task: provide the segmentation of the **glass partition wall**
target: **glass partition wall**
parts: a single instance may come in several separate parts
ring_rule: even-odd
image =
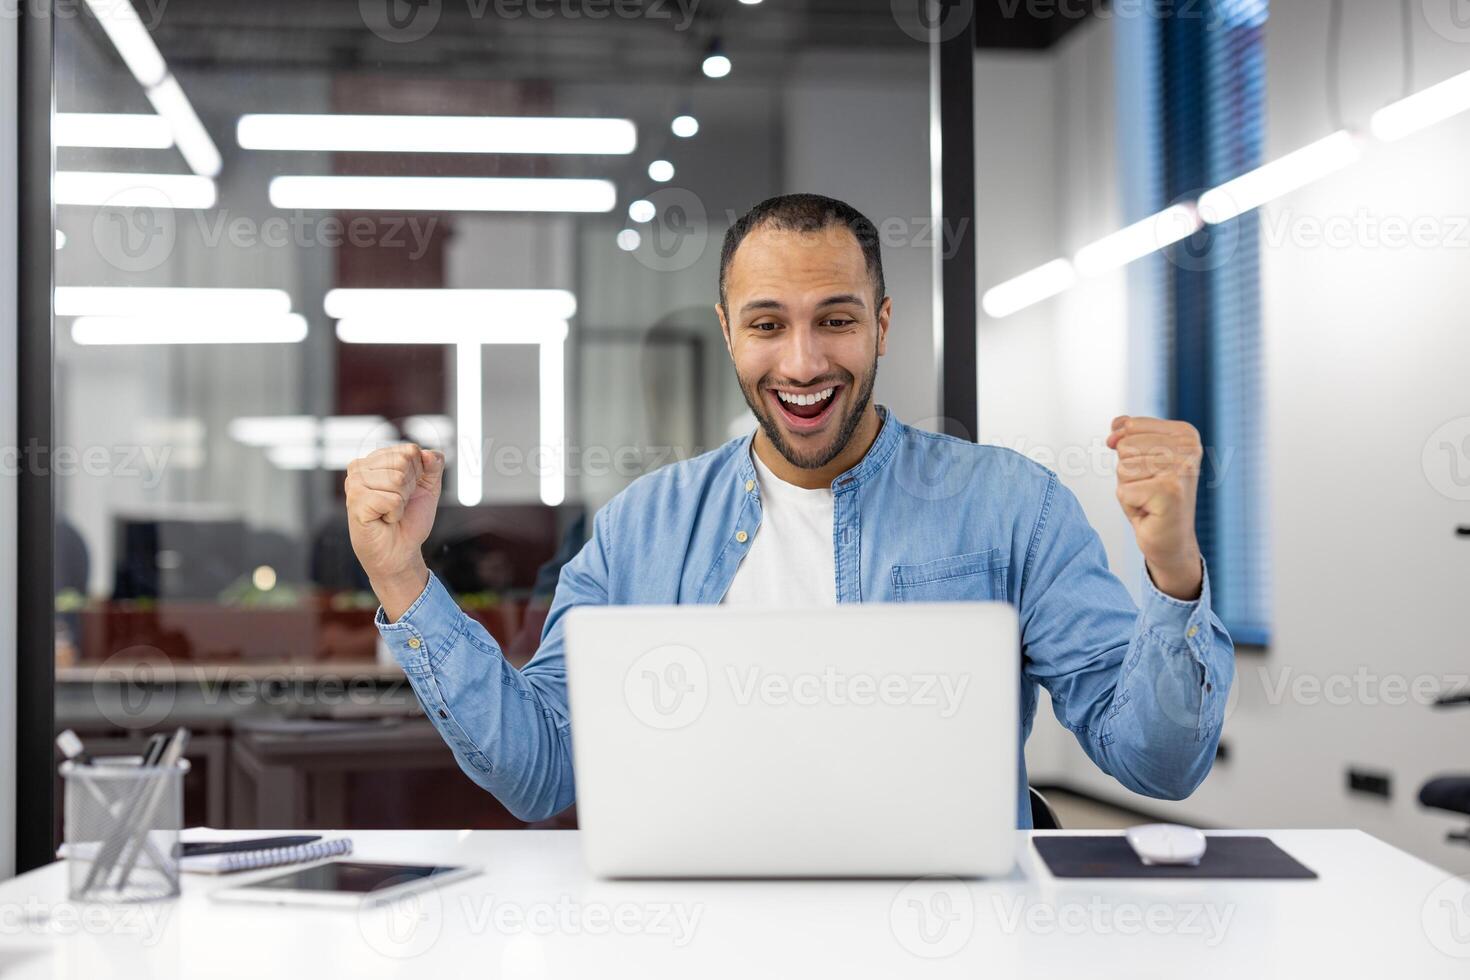
[[[54,285],[55,727],[75,729],[94,753],[136,750],[150,733],[186,724],[194,734],[186,822],[221,827],[508,827],[520,824],[458,771],[372,627],[376,601],[348,543],[342,486],[347,461],[399,440],[444,450],[449,467],[427,558],[464,610],[488,628],[518,665],[534,654],[559,567],[583,544],[593,511],[638,476],[753,429],[713,314],[721,236],[735,216],[770,195],[805,189],[847,199],[879,224],[902,346],[879,370],[879,398],[913,422],[935,412],[930,207],[929,50],[880,3],[837,9],[728,2],[529,5],[90,0],[54,17],[55,281]]]

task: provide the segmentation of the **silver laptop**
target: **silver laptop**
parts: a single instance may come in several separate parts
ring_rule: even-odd
[[[1015,609],[1004,603],[852,604],[825,609],[765,610],[701,606],[580,607],[568,613],[566,641],[579,826],[590,871],[604,877],[999,875],[1013,866],[1017,801],[1019,632]]]

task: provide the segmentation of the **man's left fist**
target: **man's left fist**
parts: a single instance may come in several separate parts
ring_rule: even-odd
[[[1131,524],[1154,584],[1162,593],[1189,602],[1199,597],[1203,578],[1201,553],[1195,531],[1196,494],[1203,453],[1199,432],[1187,422],[1143,417],[1120,416],[1114,419],[1106,444],[1118,453],[1117,496]]]

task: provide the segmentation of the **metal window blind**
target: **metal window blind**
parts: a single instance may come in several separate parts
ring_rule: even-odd
[[[1197,531],[1210,568],[1215,609],[1239,643],[1264,644],[1269,636],[1271,590],[1262,360],[1259,218],[1254,212],[1208,229],[1170,249],[1169,282],[1166,288],[1169,405],[1172,416],[1190,421],[1200,430],[1207,452],[1198,498]],[[1262,164],[1265,129],[1265,37],[1268,0],[1213,0],[1192,10],[1179,6],[1159,20],[1163,197],[1167,201],[1194,199],[1205,190]]]

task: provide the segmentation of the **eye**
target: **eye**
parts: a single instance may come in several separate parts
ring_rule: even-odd
[[[855,324],[856,320],[846,317],[832,317],[822,321],[823,325],[841,328],[849,327]]]
[[[770,332],[779,328],[779,323],[766,321],[752,324],[750,329],[763,332]]]

